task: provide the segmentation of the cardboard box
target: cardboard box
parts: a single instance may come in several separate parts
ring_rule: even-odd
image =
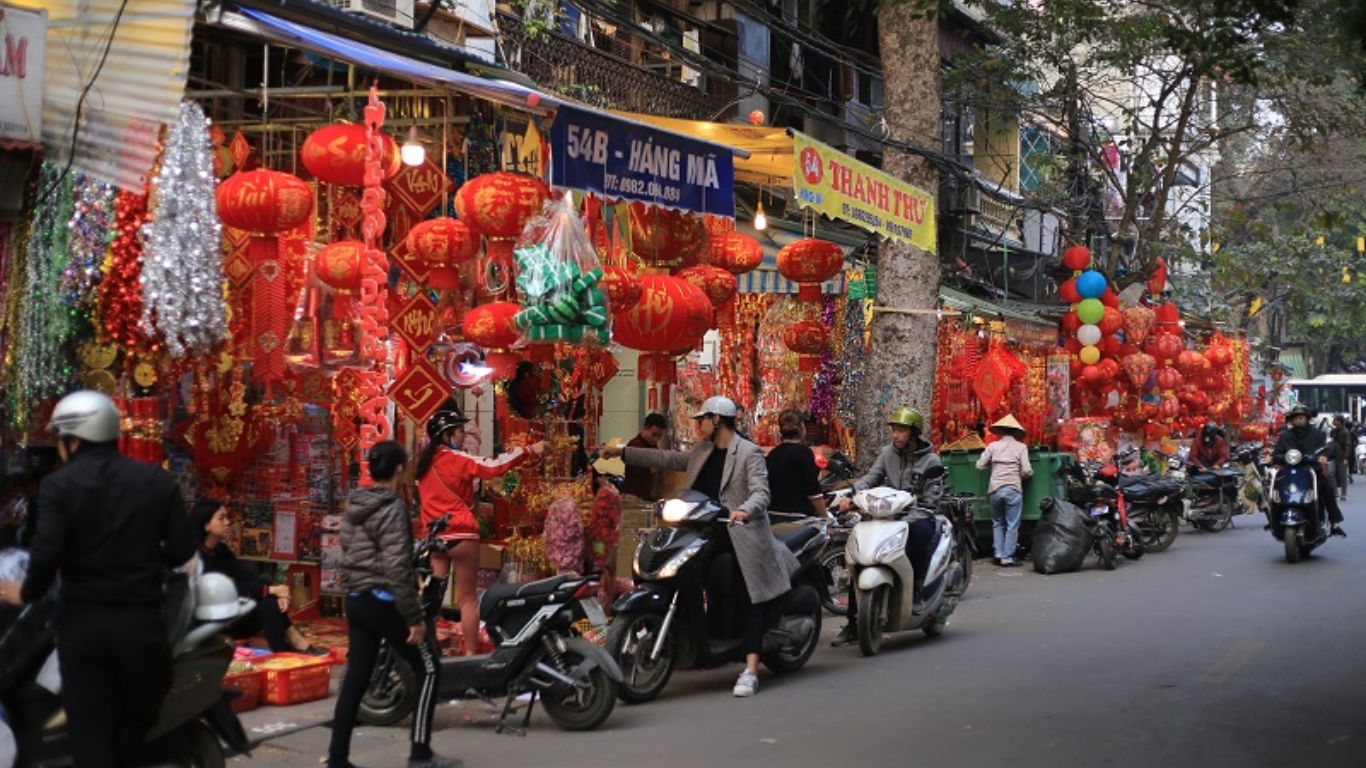
[[[484,543],[480,543],[479,548],[479,569],[496,570],[501,570],[504,563],[505,551],[505,547],[499,545],[495,545]]]

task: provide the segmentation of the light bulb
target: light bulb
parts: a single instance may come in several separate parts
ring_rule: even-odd
[[[412,126],[407,139],[401,147],[401,158],[403,163],[408,166],[421,166],[425,161],[425,148],[418,138],[417,133],[416,126]]]
[[[762,231],[766,230],[768,225],[766,216],[761,202],[758,202],[753,224],[754,228],[758,231]]]

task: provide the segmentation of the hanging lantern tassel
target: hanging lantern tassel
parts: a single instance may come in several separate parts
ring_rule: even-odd
[[[255,267],[252,282],[252,302],[253,334],[256,350],[253,372],[261,381],[278,381],[285,375],[284,342],[288,329],[286,307],[286,277],[279,261],[279,237],[258,237],[253,238],[248,250]]]

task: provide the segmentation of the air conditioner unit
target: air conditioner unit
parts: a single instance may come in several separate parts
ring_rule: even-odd
[[[331,7],[366,16],[392,24],[402,29],[411,29],[414,22],[414,0],[326,0],[326,4]]]

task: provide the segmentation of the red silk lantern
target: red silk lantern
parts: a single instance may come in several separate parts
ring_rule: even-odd
[[[1119,362],[1112,358],[1104,358],[1096,366],[1101,370],[1104,381],[1111,382],[1117,377],[1121,370]]]
[[[806,238],[785,245],[779,252],[776,259],[778,271],[786,278],[799,284],[799,298],[804,301],[818,301],[821,296],[821,284],[838,274],[844,263],[844,251],[834,243],[813,238]]]
[[[735,297],[738,288],[736,277],[726,270],[716,266],[706,265],[696,265],[684,269],[678,272],[677,276],[691,283],[700,289],[708,296],[713,308],[718,309]]]
[[[1080,319],[1075,310],[1070,310],[1062,317],[1061,326],[1064,332],[1069,335],[1075,334],[1082,324]]]
[[[707,263],[726,270],[736,275],[747,273],[756,269],[761,265],[763,257],[763,247],[756,239],[747,235],[731,231],[711,236],[707,244]]]
[[[632,251],[649,266],[657,268],[672,268],[700,263],[707,241],[706,225],[699,218],[679,211],[653,206],[640,202],[632,202],[629,207]]]
[[[1157,337],[1153,344],[1156,354],[1155,356],[1169,365],[1182,351],[1184,346],[1179,335],[1163,334]]]
[[[302,162],[310,174],[321,181],[337,185],[358,187],[363,185],[366,157],[367,127],[359,124],[334,124],[316,130],[305,139],[301,152]],[[381,133],[380,140],[382,145],[381,164],[384,180],[392,178],[402,167],[400,150],[396,142],[389,136]]]
[[[603,268],[603,276],[600,283],[613,311],[625,310],[635,305],[641,299],[642,291],[640,282],[636,276],[623,267],[610,265]]]
[[[1124,327],[1124,319],[1122,314],[1119,310],[1112,307],[1106,307],[1104,316],[1099,324],[1099,326],[1103,334],[1110,335],[1116,333]]]
[[[1230,364],[1233,360],[1233,351],[1226,346],[1221,345],[1217,346],[1212,346],[1206,353],[1206,357],[1215,367],[1222,368]]]
[[[461,321],[462,332],[466,340],[470,341],[488,350],[505,350],[518,341],[520,334],[515,324],[515,317],[522,307],[518,303],[505,301],[489,303],[474,307],[465,313]]]
[[[1062,263],[1068,269],[1074,271],[1079,271],[1084,270],[1090,265],[1092,258],[1090,251],[1085,246],[1079,245],[1073,245],[1066,249],[1062,255]]]
[[[1176,397],[1169,396],[1163,398],[1158,408],[1158,416],[1163,419],[1173,419],[1180,415],[1181,408],[1180,403]]]
[[[1142,387],[1146,382],[1155,365],[1155,360],[1152,356],[1142,352],[1136,352],[1121,359],[1121,363],[1131,383],[1136,387]]]
[[[798,370],[803,373],[814,373],[819,370],[821,357],[828,345],[830,337],[830,327],[813,319],[792,324],[783,330],[782,339],[788,349],[798,354]],[[806,378],[806,388],[809,396],[815,381],[810,377]]]
[[[1148,336],[1155,320],[1155,313],[1146,306],[1134,306],[1123,310],[1124,327],[1126,332],[1126,341],[1137,344],[1142,343]]]
[[[1123,345],[1116,336],[1105,336],[1099,346],[1099,348],[1103,356],[1110,357],[1119,357],[1123,352]]]
[[[670,352],[692,348],[711,326],[713,313],[711,302],[703,291],[684,279],[665,275],[648,274],[640,276],[642,297],[634,306],[614,312],[613,332],[614,340],[627,347],[647,352]]]
[[[525,174],[500,171],[481,175],[467,182],[457,191],[454,202],[458,216],[466,225],[480,234],[493,238],[516,238],[520,236],[527,222],[541,211],[544,204],[551,196],[549,188],[540,180]]]
[[[1173,368],[1163,368],[1158,371],[1156,382],[1159,388],[1164,391],[1173,391],[1183,383],[1183,375],[1177,370]]]
[[[1100,297],[1101,302],[1105,307],[1118,310],[1120,306],[1120,297],[1112,288],[1108,288]]]
[[[364,256],[364,242],[349,240],[329,244],[318,253],[315,262],[315,274],[321,282],[339,291],[354,292],[359,290],[363,272]]]
[[[1076,287],[1076,278],[1070,278],[1059,286],[1059,298],[1066,303],[1071,304],[1079,303],[1082,299]]]
[[[430,270],[428,285],[435,289],[446,290],[459,288],[459,265],[468,261],[478,254],[481,239],[464,222],[448,217],[441,217],[423,222],[413,227],[406,236],[406,246],[415,257],[428,263]]]
[[[1073,355],[1079,353],[1083,346],[1079,340],[1073,337],[1071,338],[1067,338],[1064,342],[1064,348]]]
[[[1176,366],[1186,378],[1193,378],[1201,373],[1206,362],[1203,356],[1197,351],[1188,349],[1181,352],[1176,359]]]

